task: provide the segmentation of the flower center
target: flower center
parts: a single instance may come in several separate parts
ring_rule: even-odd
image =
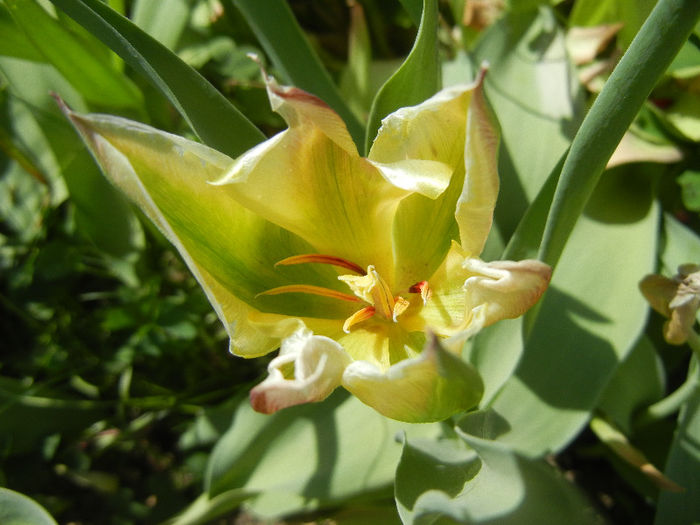
[[[410,302],[400,295],[394,295],[388,285],[378,273],[373,265],[368,266],[367,271],[363,270],[361,266],[341,258],[322,254],[307,254],[290,257],[278,262],[276,265],[287,265],[307,263],[329,264],[353,271],[356,275],[341,275],[337,278],[346,283],[354,295],[347,294],[327,288],[312,285],[296,284],[278,287],[262,292],[257,295],[275,295],[285,293],[306,293],[330,297],[342,300],[355,302],[364,301],[366,305],[346,319],[343,325],[343,330],[348,334],[352,327],[377,315],[381,318],[397,323],[397,318],[410,306]],[[421,281],[408,288],[407,293],[420,293],[425,305],[431,294],[427,281]]]

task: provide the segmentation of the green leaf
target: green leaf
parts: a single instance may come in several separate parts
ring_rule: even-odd
[[[204,78],[165,47],[129,21],[98,0],[51,0],[55,4],[121,56],[132,68],[145,76],[166,96],[190,125],[195,133],[208,145],[232,157],[236,157],[264,139],[262,133]]]
[[[665,115],[667,120],[672,127],[684,138],[695,143],[700,142],[700,95],[690,91],[682,93],[674,103],[667,111]]]
[[[148,0],[136,0],[132,6],[131,21],[159,42],[169,49],[174,51],[190,17],[190,3],[186,0],[162,0],[155,2]]]
[[[627,48],[654,6],[657,0],[577,0],[569,18],[570,26],[592,26],[622,22],[624,24],[619,34],[620,42],[623,48]]]
[[[236,509],[246,500],[258,494],[256,491],[248,491],[241,489],[233,489],[211,497],[206,493],[202,494],[183,511],[175,517],[167,521],[162,525],[203,525],[209,523],[215,518],[227,515]]]
[[[122,259],[128,259],[143,247],[143,233],[135,214],[126,201],[104,178],[80,140],[60,113],[55,102],[49,94],[52,89],[61,90],[75,105],[84,106],[80,96],[68,86],[63,78],[51,66],[7,57],[0,57],[0,71],[8,81],[14,128],[11,133],[26,146],[51,184],[52,202],[55,206],[64,200],[66,186],[76,213],[75,218],[78,230],[110,256]]]
[[[0,444],[7,453],[21,454],[35,451],[43,439],[52,434],[60,433],[64,435],[77,434],[96,421],[106,416],[110,409],[111,404],[79,399],[61,399],[54,393],[48,391],[39,384],[34,385],[29,393],[20,381],[0,376]]]
[[[351,19],[349,31],[348,60],[340,80],[340,88],[343,98],[347,101],[350,108],[361,121],[365,121],[372,102],[371,79],[370,72],[372,53],[369,31],[362,6],[358,3],[354,3],[349,6]]]
[[[243,15],[276,68],[280,70],[288,83],[318,96],[337,112],[345,122],[353,139],[360,150],[364,142],[364,131],[360,123],[341,96],[340,92],[313,49],[308,42],[287,3],[282,0],[270,0],[263,2],[256,0],[238,0],[234,3],[230,0],[225,0],[224,4],[229,10],[235,6]]]
[[[26,496],[17,492],[4,488],[0,488],[0,522],[4,525],[56,525],[56,522],[45,509],[33,500]]]
[[[559,181],[540,250],[540,259],[555,267],[573,228],[607,163],[622,137],[654,86],[690,34],[700,14],[700,3],[695,0],[660,0],[610,77],[588,113],[572,144]],[[625,97],[620,99],[620,93],[625,93]]]
[[[412,425],[389,420],[342,391],[338,391],[324,402],[292,407],[268,416],[253,412],[246,400],[237,410],[230,428],[217,444],[210,459],[206,484],[208,496],[213,498],[228,491],[260,492],[260,496],[247,504],[255,514],[268,518],[305,510],[311,510],[342,502],[351,497],[368,497],[373,494],[388,496],[401,448],[396,439],[403,431],[418,438],[436,437],[440,431],[439,425],[429,424]]]
[[[543,8],[536,11],[509,13],[487,29],[477,44],[475,55],[477,61],[487,61],[490,65],[485,81],[485,92],[501,127],[501,145],[499,150],[500,194],[495,216],[495,223],[504,238],[509,239],[519,220],[567,149],[582,118],[584,107],[581,89],[566,50],[564,34],[550,8]]]
[[[688,170],[678,177],[677,181],[681,187],[681,193],[684,206],[689,210],[693,211],[700,212],[700,171]]]
[[[662,492],[659,497],[654,525],[691,525],[696,523],[700,514],[700,463],[700,449],[698,445],[700,438],[700,391],[696,388],[695,392],[683,407],[678,417],[678,424],[664,473],[669,478],[683,487],[685,491],[680,493]],[[700,367],[691,365],[689,374],[699,374]]]
[[[555,523],[587,524],[602,522],[590,505],[575,488],[543,460],[529,460],[492,439],[505,429],[506,423],[495,414],[487,412],[468,415],[458,422],[457,433],[466,444],[458,440],[422,441],[410,439],[406,441],[396,477],[396,498],[402,520],[406,524],[457,523],[465,524],[494,523],[504,524]]]
[[[511,426],[499,439],[527,455],[536,456],[558,451],[572,439],[586,422],[616,368],[635,344],[644,326],[648,308],[638,288],[639,279],[653,271],[656,254],[658,207],[652,198],[649,180],[642,176],[635,178],[630,171],[620,168],[607,173],[576,227],[548,291],[545,295],[525,345],[523,356],[514,376],[506,383],[491,405]],[[620,265],[618,253],[626,253],[625,263]],[[522,336],[511,344],[523,344]],[[500,354],[507,350],[490,348]]]
[[[416,27],[420,26],[423,3],[423,0],[400,0],[400,1],[404,8],[408,13],[412,21]]]
[[[51,16],[33,0],[6,0],[6,4],[16,23],[25,33],[27,37],[49,62],[91,103],[102,107],[133,108],[142,106],[142,95],[130,80],[112,67],[109,63],[97,57],[92,49],[76,35],[72,34],[57,20]]]
[[[657,272],[661,274],[670,277],[676,274],[678,266],[682,264],[691,263],[697,264],[700,263],[700,238],[696,233],[669,214],[664,214],[663,219],[663,249],[661,253],[661,266]]]
[[[665,379],[663,367],[650,340],[646,337],[642,337],[618,368],[615,374],[603,392],[598,407],[626,434],[631,435],[632,429],[633,417],[638,410],[658,400],[663,396],[665,388]]]
[[[409,55],[400,67],[382,87],[377,94],[373,102],[369,118],[366,135],[365,148],[368,152],[381,124],[381,120],[391,113],[400,108],[418,104],[431,96],[439,89],[440,77],[439,63],[437,53],[437,34],[438,12],[436,0],[425,0],[421,22],[414,45]]]
[[[26,35],[13,21],[8,10],[4,4],[0,3],[0,33],[3,37],[0,40],[0,55],[13,57],[40,62],[44,62],[46,60],[44,56],[29,40]]]

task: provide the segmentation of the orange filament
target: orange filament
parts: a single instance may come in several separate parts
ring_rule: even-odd
[[[287,293],[304,293],[322,296],[353,302],[358,302],[361,300],[354,295],[348,294],[331,289],[313,285],[295,284],[282,286],[263,291],[255,296],[257,297],[264,295],[277,295]]]
[[[356,312],[346,319],[343,325],[343,331],[346,333],[350,333],[350,328],[355,325],[370,318],[374,316],[375,312],[375,308],[372,306],[366,306]]]
[[[302,255],[292,256],[277,262],[274,266],[281,265],[290,265],[308,263],[317,263],[333,265],[347,269],[361,275],[366,275],[366,271],[357,264],[335,256],[319,254],[304,254]]]

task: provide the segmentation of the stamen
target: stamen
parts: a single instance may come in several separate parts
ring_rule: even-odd
[[[395,323],[397,322],[397,317],[403,313],[410,305],[410,302],[401,296],[394,298],[395,303],[393,309],[393,313],[392,318]]]
[[[296,284],[281,286],[264,291],[256,295],[256,298],[263,295],[277,295],[287,293],[304,293],[328,297],[351,302],[358,302],[361,300],[354,295],[348,294],[327,288],[312,285]]]
[[[347,269],[361,275],[366,275],[366,271],[360,266],[354,263],[341,258],[329,255],[317,254],[304,254],[302,255],[292,256],[277,262],[274,266],[283,265],[291,265],[307,263],[317,263],[333,265]]]
[[[376,283],[371,291],[374,305],[383,317],[387,319],[392,318],[395,304],[392,292],[388,285],[371,265],[368,269],[374,277]]]
[[[432,290],[431,290],[427,281],[420,281],[409,288],[409,293],[420,293],[424,304],[425,305],[430,298],[432,294]]]
[[[346,333],[350,333],[350,328],[355,325],[372,317],[375,313],[375,308],[372,306],[366,306],[353,314],[345,320],[343,327],[343,331]]]

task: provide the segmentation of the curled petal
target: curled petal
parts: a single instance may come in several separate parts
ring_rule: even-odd
[[[432,336],[421,354],[417,357],[404,360],[390,367],[384,372],[375,365],[366,361],[355,361],[346,368],[342,380],[343,386],[362,401],[384,415],[393,419],[414,423],[440,421],[454,414],[474,407],[479,401],[483,393],[483,383],[477,372],[469,365],[456,356],[451,354],[441,347],[437,337]]]
[[[485,314],[485,327],[499,320],[518,317],[523,314],[536,303],[547,288],[551,275],[551,268],[542,262],[534,260],[485,262],[477,258],[469,257],[463,263],[463,268],[473,275],[464,282],[464,289],[467,295],[467,303],[474,306],[483,305],[486,309]]]
[[[268,367],[269,376],[261,383],[252,389],[250,393],[251,405],[256,411],[269,414],[284,408],[308,402],[323,401],[340,383],[344,369],[350,363],[350,359],[340,345],[328,337],[313,335],[311,331],[302,328],[283,341],[278,357],[272,360]]]
[[[669,344],[679,345],[686,342],[695,322],[697,310],[700,306],[700,266],[692,264],[685,264],[678,267],[678,275],[671,278],[653,274],[646,276],[639,284],[642,293],[653,309],[669,319],[664,326],[664,338]]]
[[[675,295],[679,284],[673,280],[663,276],[654,274],[650,274],[643,278],[639,285],[641,292],[654,310],[666,317],[670,317],[671,313],[669,306]]]
[[[673,308],[671,311],[669,320],[664,324],[664,338],[669,344],[678,345],[684,344],[687,340],[695,322],[696,318],[696,313],[700,304],[700,298],[696,296],[691,299],[683,302],[680,306]]]
[[[483,92],[483,79],[486,71],[482,69],[473,93],[466,124],[466,136],[464,154],[465,176],[461,194],[458,200],[455,215],[459,230],[461,247],[471,255],[477,256],[481,253],[492,225],[493,214],[499,189],[498,164],[498,132]]]

